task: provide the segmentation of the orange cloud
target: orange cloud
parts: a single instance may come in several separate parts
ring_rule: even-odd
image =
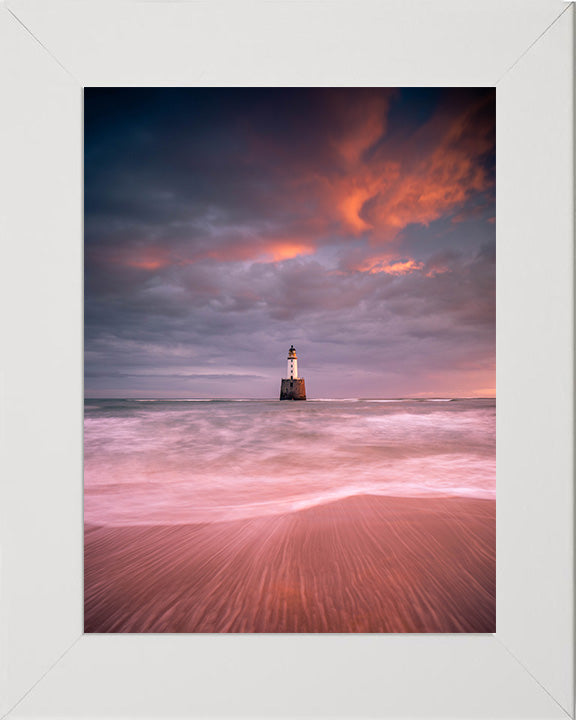
[[[106,248],[96,250],[97,261],[112,265],[142,270],[151,271],[157,270],[169,266],[172,262],[169,251],[165,248],[154,246],[139,247],[135,246],[122,248],[121,246]]]
[[[372,226],[360,217],[360,213],[366,201],[371,197],[371,191],[367,188],[355,188],[343,197],[339,204],[339,208],[341,212],[342,218],[347,225],[351,229],[356,233],[362,232],[371,228]]]
[[[368,216],[374,226],[388,232],[383,234],[385,240],[410,224],[428,225],[454,209],[461,207],[472,194],[488,189],[488,182],[484,170],[477,164],[477,158],[472,157],[462,150],[440,147],[427,159],[423,161],[411,172],[404,175],[390,191],[378,194],[372,205],[372,212]]]
[[[377,218],[373,217],[367,209],[371,201],[392,189],[400,177],[400,164],[393,162],[387,162],[377,170],[365,164],[357,167],[353,173],[349,173],[342,177],[337,177],[328,187],[324,201],[324,209],[327,214],[334,215],[334,209],[337,214],[336,218],[343,226],[345,230],[356,235],[369,230],[375,230]]]
[[[441,265],[432,268],[426,272],[426,276],[432,278],[445,273],[450,272],[451,268],[446,265]]]
[[[411,258],[406,260],[398,260],[390,261],[388,257],[381,258],[373,257],[368,259],[354,269],[371,274],[383,273],[395,276],[405,275],[422,269],[424,264]]]
[[[313,253],[315,248],[312,244],[299,242],[287,242],[273,243],[265,252],[266,256],[270,258],[275,262],[293,258],[302,255],[308,255]]]
[[[132,248],[121,252],[115,250],[106,254],[106,261],[114,264],[132,268],[150,271],[159,270],[169,266],[183,266],[209,259],[221,262],[233,262],[252,261],[261,263],[282,261],[302,255],[312,254],[315,250],[315,246],[313,242],[307,240],[293,239],[289,240],[273,238],[264,238],[257,235],[248,239],[244,238],[229,237],[222,241],[220,246],[203,249],[194,250],[187,254],[185,246],[180,253],[173,252],[169,254],[161,248],[152,247],[140,250]]]
[[[189,262],[194,262],[210,258],[223,262],[251,261],[260,263],[273,262],[278,262],[299,256],[312,254],[317,249],[313,239],[303,238],[289,238],[267,237],[256,234],[248,238],[244,237],[239,238],[232,236],[222,240],[220,246],[204,251],[197,252]]]
[[[339,151],[346,161],[346,167],[310,184],[319,196],[323,212],[339,223],[344,231],[357,235],[369,231],[376,242],[387,242],[393,240],[401,230],[411,224],[426,225],[462,207],[472,195],[489,189],[491,180],[480,162],[480,157],[491,149],[493,141],[491,131],[472,136],[470,130],[472,110],[453,121],[435,148],[416,151],[417,142],[403,152],[401,162],[386,155],[384,146],[367,157],[365,153],[384,132],[385,122],[376,123],[376,115],[368,117],[365,127],[355,125],[356,132],[340,142]]]
[[[170,263],[166,260],[155,259],[147,258],[133,258],[127,260],[125,264],[130,267],[147,270],[156,270],[167,266]]]
[[[361,160],[364,153],[368,150],[385,134],[387,126],[387,117],[391,95],[374,95],[370,93],[363,101],[339,109],[339,115],[341,123],[341,133],[333,141],[333,145],[341,158],[347,165],[355,165]]]

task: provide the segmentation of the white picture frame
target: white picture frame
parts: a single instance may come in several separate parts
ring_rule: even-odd
[[[574,369],[574,174],[573,111],[574,87],[574,5],[560,0],[144,0],[6,0],[0,4],[0,228],[3,260],[0,400],[2,488],[0,619],[0,715],[12,718],[100,718],[246,716],[319,717],[574,718],[574,495],[573,491]],[[82,605],[82,87],[99,85],[291,86],[497,86],[497,632],[493,635],[83,635]]]

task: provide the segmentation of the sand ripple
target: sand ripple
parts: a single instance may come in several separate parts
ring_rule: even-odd
[[[488,500],[454,498],[438,499],[388,498],[373,496],[358,496],[299,512],[248,520],[194,525],[111,527],[87,527],[85,537],[85,632],[167,632],[174,633],[255,632],[259,633],[424,632],[493,632],[495,628],[495,502]]]

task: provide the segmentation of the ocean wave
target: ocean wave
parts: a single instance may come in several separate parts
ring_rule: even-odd
[[[111,401],[92,406],[85,419],[85,512],[87,521],[97,524],[133,524],[206,522],[286,512],[357,494],[380,494],[398,496],[439,496],[494,497],[495,487],[495,407],[493,402],[428,403],[362,402],[350,399],[289,404],[274,402],[211,402],[201,401],[164,401],[125,406]]]

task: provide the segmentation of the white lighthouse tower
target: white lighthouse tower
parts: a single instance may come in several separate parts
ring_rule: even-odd
[[[287,363],[287,378],[291,380],[297,379],[298,375],[297,358],[296,351],[293,345],[289,348]]]
[[[288,351],[287,366],[287,377],[281,380],[281,385],[280,400],[306,400],[305,379],[298,376],[298,361],[296,351],[292,344]]]

